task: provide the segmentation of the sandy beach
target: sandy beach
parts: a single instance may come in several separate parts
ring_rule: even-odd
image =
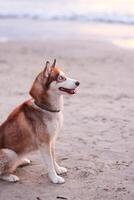
[[[30,166],[17,169],[16,174],[20,176],[21,182],[13,184],[2,181],[0,181],[0,200],[55,200],[61,197],[70,200],[134,200],[134,191],[133,187],[134,181],[134,95],[134,50],[125,49],[115,46],[108,42],[99,40],[92,40],[85,41],[60,40],[34,41],[16,41],[0,43],[0,116],[1,122],[6,118],[8,114],[14,107],[30,97],[28,92],[35,77],[42,69],[46,60],[52,60],[57,57],[57,65],[70,76],[80,81],[81,85],[77,95],[65,97],[64,102],[64,125],[57,141],[56,150],[57,148],[57,156],[59,163],[68,168],[68,173],[64,176],[66,183],[62,185],[53,185],[48,178],[46,168],[42,162],[39,152],[34,152],[28,156],[33,161]]]

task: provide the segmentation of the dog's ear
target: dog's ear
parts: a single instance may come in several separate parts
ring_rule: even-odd
[[[50,65],[49,61],[47,61],[43,72],[44,77],[48,77],[50,73]]]
[[[54,61],[51,67],[51,69],[55,68],[56,63],[56,59],[54,59]]]

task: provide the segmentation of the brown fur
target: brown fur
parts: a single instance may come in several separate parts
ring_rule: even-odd
[[[32,107],[31,106],[29,101],[24,103],[11,113],[5,122],[0,126],[1,144],[0,148],[7,148],[13,150],[17,153],[20,154],[34,149],[37,148],[36,139],[37,136],[42,142],[44,139],[44,142],[48,142],[49,140],[47,133],[45,130],[46,125],[45,124],[42,120],[42,114],[41,112],[36,110]],[[43,134],[43,138],[42,140],[42,136]]]
[[[49,107],[51,108],[51,107],[48,94],[47,95],[47,91],[51,82],[56,80],[59,74],[59,69],[57,68],[53,68],[55,69],[52,69],[49,77],[47,78],[46,79],[43,72],[38,75],[34,82],[32,87],[30,91],[30,95],[37,101],[40,103],[44,104]]]
[[[38,110],[34,109],[31,104],[32,104],[30,99],[19,106],[9,115],[7,119],[0,127],[0,149],[4,149],[5,148],[10,149],[14,151],[18,154],[20,154],[31,151],[32,150],[37,148],[37,143],[36,138],[41,143],[49,143],[50,139],[46,129],[46,125],[43,119],[44,118],[51,120],[51,115],[43,113]],[[47,93],[47,89],[46,84],[48,85],[47,81],[49,80],[49,85],[54,79],[55,81],[57,76],[59,72],[59,71],[56,67],[52,72],[50,77],[48,79],[44,77],[43,72],[40,73],[35,80],[32,87],[30,91],[31,96],[36,100],[49,106],[49,97]]]

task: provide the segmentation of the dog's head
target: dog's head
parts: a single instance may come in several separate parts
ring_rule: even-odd
[[[49,94],[62,95],[66,94],[71,95],[76,93],[76,89],[79,85],[80,83],[76,80],[72,79],[68,77],[57,67],[56,66],[56,58],[51,66],[47,60],[44,70],[37,76],[37,77],[34,82],[32,87],[30,91],[31,96],[35,99],[37,99],[41,96],[43,97],[44,95],[48,96]]]

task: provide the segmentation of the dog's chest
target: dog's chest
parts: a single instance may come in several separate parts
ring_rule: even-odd
[[[45,117],[44,119],[44,123],[46,124],[47,131],[49,135],[49,136],[51,139],[56,136],[60,129],[61,129],[63,122],[63,117],[62,112],[58,112],[60,113],[54,113],[50,114],[51,116],[49,117],[51,118],[46,121]]]

